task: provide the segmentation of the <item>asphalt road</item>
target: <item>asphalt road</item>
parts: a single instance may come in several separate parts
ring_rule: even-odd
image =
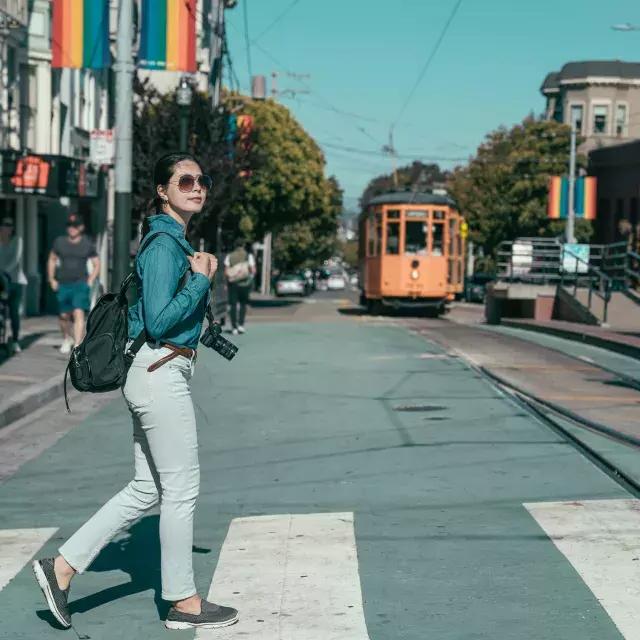
[[[240,608],[241,623],[214,637],[313,640],[382,640],[467,639],[606,640],[637,637],[637,593],[633,591],[629,535],[640,516],[630,495],[559,436],[507,398],[468,366],[463,343],[454,350],[451,335],[486,331],[446,320],[368,317],[353,305],[354,293],[321,292],[310,299],[263,301],[252,307],[237,358],[230,364],[212,352],[201,352],[192,386],[199,424],[202,487],[196,515],[194,558],[198,588]],[[3,639],[55,638],[64,633],[53,626],[27,564],[33,556],[48,555],[131,477],[131,426],[122,400],[115,395],[93,406],[89,397],[74,399],[82,414],[69,424],[57,401],[1,436],[0,468],[5,470],[0,487],[0,607]],[[159,598],[158,514],[153,511],[129,530],[118,535],[71,588],[71,608],[78,633],[94,639],[166,637],[160,620],[167,609]],[[493,333],[487,357],[520,349],[525,342]],[[174,632],[177,637],[194,637],[194,632]],[[623,521],[624,531],[607,525]]]

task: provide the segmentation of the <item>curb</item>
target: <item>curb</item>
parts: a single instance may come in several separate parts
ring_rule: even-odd
[[[519,322],[514,320],[502,319],[500,324],[509,327],[554,335],[567,339],[588,344],[619,353],[626,356],[640,360],[640,348],[617,340],[613,340],[586,332],[572,331],[560,328]]]
[[[15,394],[10,400],[0,403],[0,429],[5,427],[31,413],[48,403],[62,396],[63,392],[64,374],[61,374],[41,383],[30,385],[25,389]]]

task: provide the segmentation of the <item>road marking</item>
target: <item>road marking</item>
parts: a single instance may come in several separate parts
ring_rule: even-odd
[[[563,553],[606,611],[626,640],[640,640],[640,611],[638,604],[640,597],[640,500],[602,500],[569,502],[531,503],[524,505],[548,535],[559,550]]]
[[[195,638],[258,638],[262,640],[278,640],[292,638],[301,640],[369,640],[364,617],[352,513],[327,513],[322,514],[261,516],[236,519],[232,521],[221,552],[208,597],[210,601],[235,607],[239,610],[240,622],[226,629],[198,630]]]
[[[0,591],[4,588],[22,569],[57,530],[57,528],[41,528],[37,529],[16,529],[0,530]]]

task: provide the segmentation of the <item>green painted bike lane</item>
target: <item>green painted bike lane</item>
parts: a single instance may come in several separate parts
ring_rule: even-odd
[[[353,512],[366,621],[371,640],[476,639],[620,639],[620,633],[572,567],[522,505],[531,502],[628,497],[616,484],[551,432],[508,401],[458,359],[402,329],[355,322],[315,324],[261,324],[239,339],[241,352],[230,365],[214,353],[201,353],[193,383],[199,426],[202,489],[196,515],[194,558],[198,588],[206,595],[230,521],[239,516],[293,513]],[[0,485],[1,529],[52,527],[59,529],[38,555],[53,554],[57,546],[130,479],[132,456],[129,419],[122,400],[116,400]],[[105,548],[88,572],[73,581],[70,604],[77,630],[93,639],[167,637],[159,619],[166,611],[160,599],[158,516],[153,512]],[[28,565],[0,593],[2,639],[54,638],[65,632],[53,628]],[[178,637],[193,637],[193,632],[172,632]]]

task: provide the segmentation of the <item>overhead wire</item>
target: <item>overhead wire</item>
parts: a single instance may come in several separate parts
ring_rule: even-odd
[[[301,0],[294,0],[257,36],[253,38],[252,43],[255,44],[259,40],[286,16]]]
[[[443,28],[418,76],[412,88],[404,102],[395,120],[392,125],[392,129],[401,118],[412,99],[422,80],[427,72],[433,61],[461,5],[463,0],[457,0]]]

